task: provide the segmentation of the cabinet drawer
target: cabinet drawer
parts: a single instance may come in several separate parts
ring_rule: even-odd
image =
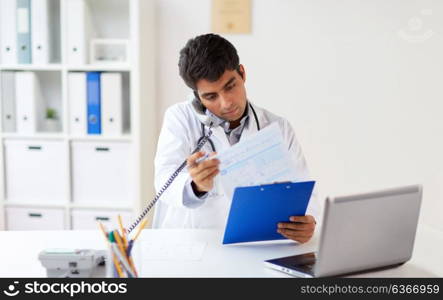
[[[105,210],[92,210],[74,209],[72,212],[72,229],[77,230],[82,230],[87,229],[98,230],[98,222],[100,222],[106,226],[108,230],[118,229],[119,227],[117,217],[119,213],[122,218],[123,226],[127,228],[132,220],[131,217],[131,213],[127,211]]]
[[[60,208],[30,208],[6,207],[6,229],[9,230],[64,230],[64,210]]]
[[[73,188],[72,193],[74,202],[89,203],[105,203],[131,204],[133,199],[134,173],[131,165],[133,156],[130,143],[102,143],[80,142],[72,142],[72,176]]]
[[[41,203],[52,202],[66,202],[67,196],[67,179],[68,173],[67,152],[63,143],[59,141],[52,141],[6,140],[4,145],[5,149],[5,165],[6,197],[7,201],[20,201]]]

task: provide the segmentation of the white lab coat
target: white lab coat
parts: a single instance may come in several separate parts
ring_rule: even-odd
[[[217,229],[224,228],[230,205],[231,199],[225,196],[221,188],[219,177],[215,178],[214,187],[201,205],[189,207],[184,204],[183,197],[185,185],[190,183],[191,179],[186,167],[161,197],[155,207],[153,228],[213,228]],[[170,106],[165,113],[163,124],[159,138],[155,160],[155,189],[159,190],[178,167],[194,150],[201,135],[201,115],[195,110],[190,100]],[[288,121],[271,113],[266,110],[253,105],[259,121],[260,127],[263,128],[274,122],[278,122],[284,139],[295,163],[298,175],[294,181],[304,181],[311,180],[302,151],[291,126]],[[217,151],[231,147],[222,126],[213,127],[212,140]],[[249,120],[241,135],[240,140],[258,131],[254,116],[249,108]],[[314,192],[308,207],[307,214],[311,214],[318,220],[320,208]],[[213,152],[208,141],[201,151]]]

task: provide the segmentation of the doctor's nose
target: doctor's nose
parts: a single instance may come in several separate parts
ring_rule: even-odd
[[[232,108],[234,100],[229,96],[225,95],[222,95],[220,101],[221,99],[221,105],[224,110],[228,110]]]

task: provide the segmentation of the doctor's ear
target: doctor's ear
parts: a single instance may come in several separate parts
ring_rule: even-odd
[[[237,72],[244,81],[245,79],[245,75],[244,68],[242,64],[240,64],[237,68],[236,70]]]

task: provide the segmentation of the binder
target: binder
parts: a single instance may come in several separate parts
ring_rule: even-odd
[[[16,49],[17,43],[16,20],[16,16],[17,8],[16,0],[0,0],[0,47],[1,45],[0,59],[2,64],[17,64],[17,53]]]
[[[23,64],[30,64],[32,60],[31,51],[31,33],[30,29],[31,17],[31,11],[30,0],[17,0],[17,43],[18,63]]]
[[[79,136],[87,134],[87,130],[86,126],[87,124],[87,108],[86,110],[87,102],[87,96],[86,81],[87,83],[86,73],[82,72],[72,72],[68,74],[68,94],[69,116],[69,120],[70,134]]]
[[[87,130],[88,134],[101,134],[101,91],[100,82],[101,72],[87,72]]]
[[[35,64],[46,64],[50,62],[51,51],[50,28],[50,0],[33,0],[31,4],[31,9],[32,13],[31,17],[32,25],[32,62]]]
[[[103,73],[101,76],[101,90],[102,102],[101,100],[102,108],[102,131],[103,135],[113,135],[111,136],[121,135],[123,132],[123,116],[122,112],[123,108],[122,79],[122,73]]]
[[[70,65],[82,65],[87,63],[89,45],[88,44],[90,35],[92,31],[92,26],[91,26],[89,9],[86,0],[66,0],[67,32],[67,60]]]
[[[16,103],[15,96],[15,72],[5,71],[0,73],[0,89],[1,93],[2,113],[2,128],[3,132],[16,132],[16,114],[15,101]]]
[[[313,181],[307,181],[305,182],[288,182],[264,185],[236,188],[234,194],[224,234],[223,244],[258,241],[286,239],[276,231],[278,222],[288,222],[290,216],[296,216],[305,215],[308,203],[310,199],[315,182]]]
[[[43,104],[39,82],[37,76],[34,72],[16,72],[15,83],[16,105],[17,127],[17,132],[23,134],[34,134],[40,129],[43,119]]]

